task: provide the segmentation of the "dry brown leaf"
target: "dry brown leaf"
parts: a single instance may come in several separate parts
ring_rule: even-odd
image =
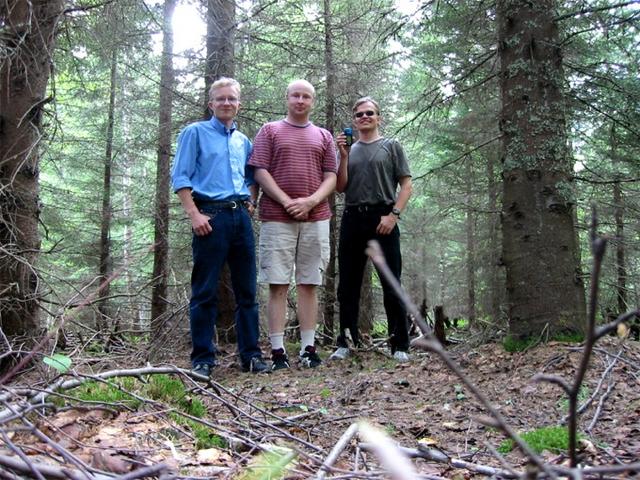
[[[132,467],[132,464],[122,456],[108,450],[99,450],[94,452],[91,464],[94,467],[108,472],[119,473],[126,473],[130,471]]]

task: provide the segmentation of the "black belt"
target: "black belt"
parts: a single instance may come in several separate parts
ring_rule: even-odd
[[[196,200],[196,206],[200,208],[204,208],[208,207],[212,208],[229,209],[235,209],[240,207],[244,207],[246,200],[217,201],[201,200]]]
[[[345,212],[354,213],[354,212],[363,213],[369,213],[367,212],[376,213],[387,213],[391,211],[394,205],[380,204],[376,204],[370,205],[364,204],[362,205],[354,205],[345,207]]]

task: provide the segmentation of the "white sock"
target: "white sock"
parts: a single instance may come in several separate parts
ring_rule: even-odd
[[[311,329],[309,330],[300,330],[301,342],[301,349],[300,353],[301,355],[305,353],[305,348],[308,346],[315,346],[315,329]]]
[[[277,333],[269,334],[269,337],[272,349],[275,350],[282,349],[286,351],[284,345],[284,332],[279,332],[281,333]]]

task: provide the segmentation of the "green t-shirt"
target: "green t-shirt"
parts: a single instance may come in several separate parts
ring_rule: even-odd
[[[403,149],[395,139],[381,138],[371,143],[356,142],[351,148],[348,161],[348,180],[345,192],[345,198],[346,206],[362,205],[393,204],[396,199],[396,191],[401,177],[411,176],[407,160]]]

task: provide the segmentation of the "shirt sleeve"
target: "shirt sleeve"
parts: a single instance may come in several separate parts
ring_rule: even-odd
[[[270,167],[271,163],[272,140],[269,125],[264,125],[259,131],[254,140],[252,152],[250,157],[249,164],[251,167],[268,169]]]
[[[251,142],[247,138],[246,142],[247,156],[247,160],[245,168],[245,182],[248,187],[256,183],[254,177],[255,167],[250,164],[251,156],[252,158],[253,147]]]
[[[394,139],[392,143],[392,148],[394,160],[394,167],[397,180],[398,179],[409,176],[411,176],[410,170],[407,158],[403,148],[398,141]]]
[[[187,127],[181,133],[178,138],[174,164],[172,174],[172,184],[174,192],[184,188],[192,188],[192,177],[195,171],[197,155],[198,155],[198,135],[194,128]]]
[[[337,173],[338,168],[337,161],[336,148],[334,144],[333,137],[330,132],[326,131],[325,136],[325,154],[322,168],[323,172],[330,172]]]

